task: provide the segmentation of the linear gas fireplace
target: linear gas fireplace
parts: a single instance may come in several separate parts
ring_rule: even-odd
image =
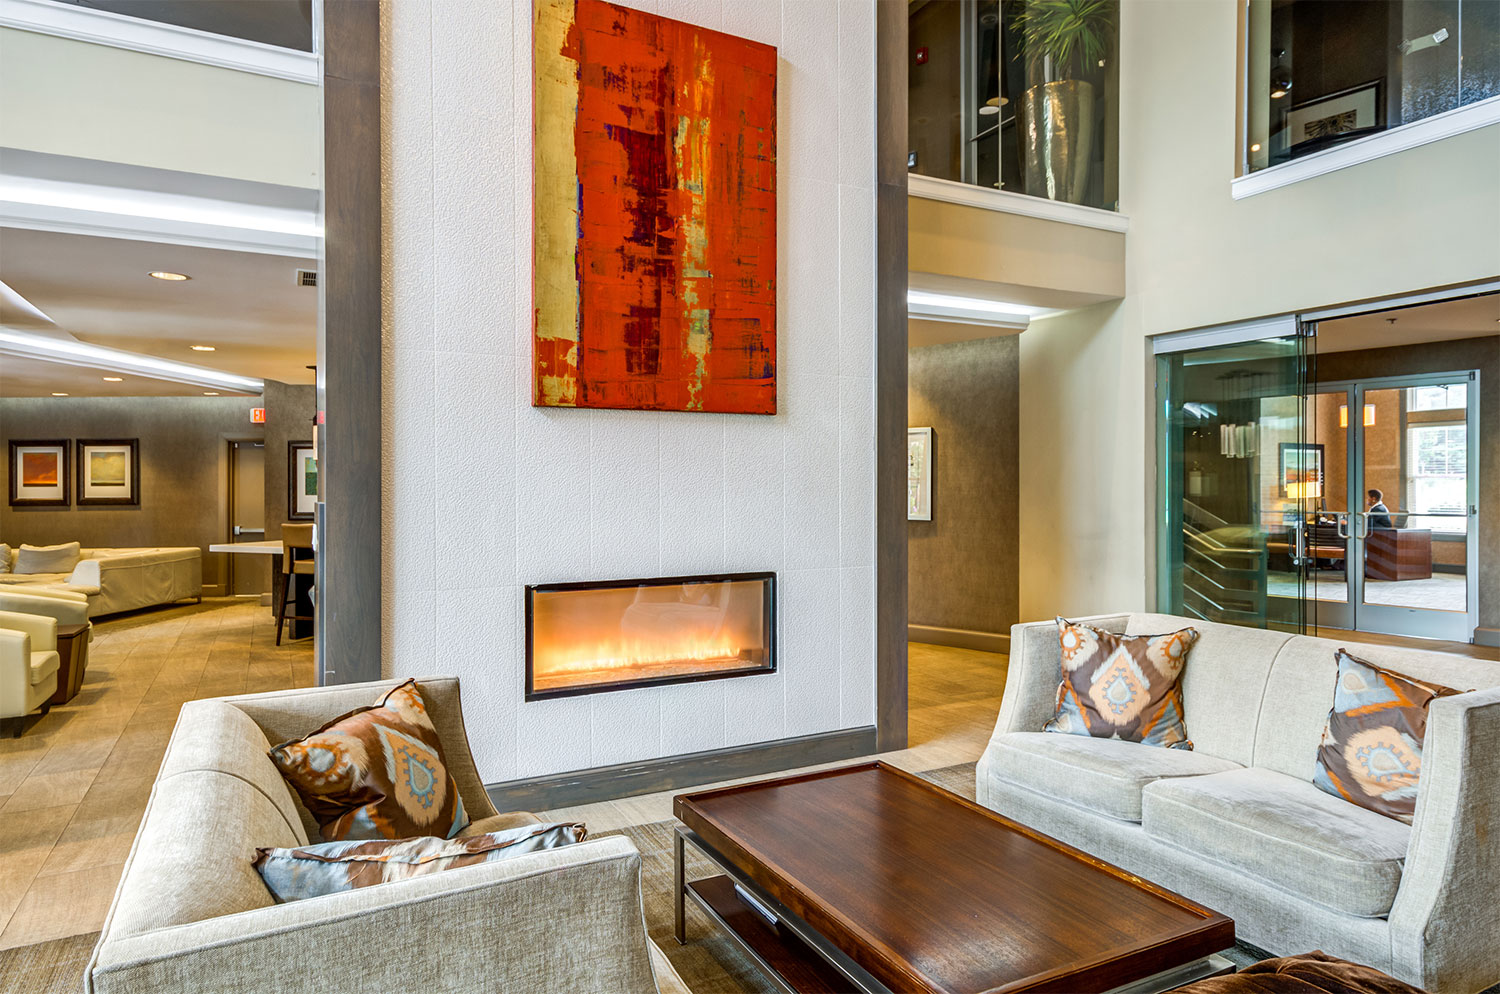
[[[526,587],[526,700],[773,672],[775,668],[775,574],[768,572],[531,585]]]

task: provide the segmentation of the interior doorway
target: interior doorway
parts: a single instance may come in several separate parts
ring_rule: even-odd
[[[229,440],[228,530],[227,541],[233,544],[264,541],[266,532],[265,495],[265,446],[263,442],[250,440]],[[228,593],[233,596],[259,596],[271,591],[267,556],[230,555],[225,557],[228,561]]]
[[[1500,410],[1500,291],[1488,285],[1382,303],[1341,308],[1169,336],[1158,339],[1158,492],[1163,501],[1158,535],[1157,604],[1164,610],[1210,620],[1295,631],[1339,630],[1460,642],[1500,643],[1499,524],[1484,495],[1500,492]]]

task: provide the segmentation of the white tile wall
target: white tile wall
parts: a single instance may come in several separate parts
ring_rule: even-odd
[[[874,0],[623,0],[626,4],[779,46],[779,413],[773,417],[544,409],[530,407],[530,2],[401,1],[385,5],[386,271],[385,430],[386,655],[392,675],[460,674],[470,737],[482,776],[492,782],[871,724],[874,718]],[[522,587],[529,582],[768,569],[779,573],[780,671],[771,675],[529,703],[523,697]]]

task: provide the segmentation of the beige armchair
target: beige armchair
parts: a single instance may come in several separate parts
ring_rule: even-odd
[[[50,700],[57,688],[59,661],[57,650],[57,620],[53,618],[0,610],[0,725],[14,737],[22,735],[26,715],[40,707],[44,715],[50,708]]]

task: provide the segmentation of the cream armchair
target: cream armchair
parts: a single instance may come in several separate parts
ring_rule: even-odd
[[[26,715],[40,707],[44,715],[50,708],[50,701],[57,688],[59,660],[57,650],[57,621],[53,618],[0,610],[0,724],[15,737],[21,736]]]

